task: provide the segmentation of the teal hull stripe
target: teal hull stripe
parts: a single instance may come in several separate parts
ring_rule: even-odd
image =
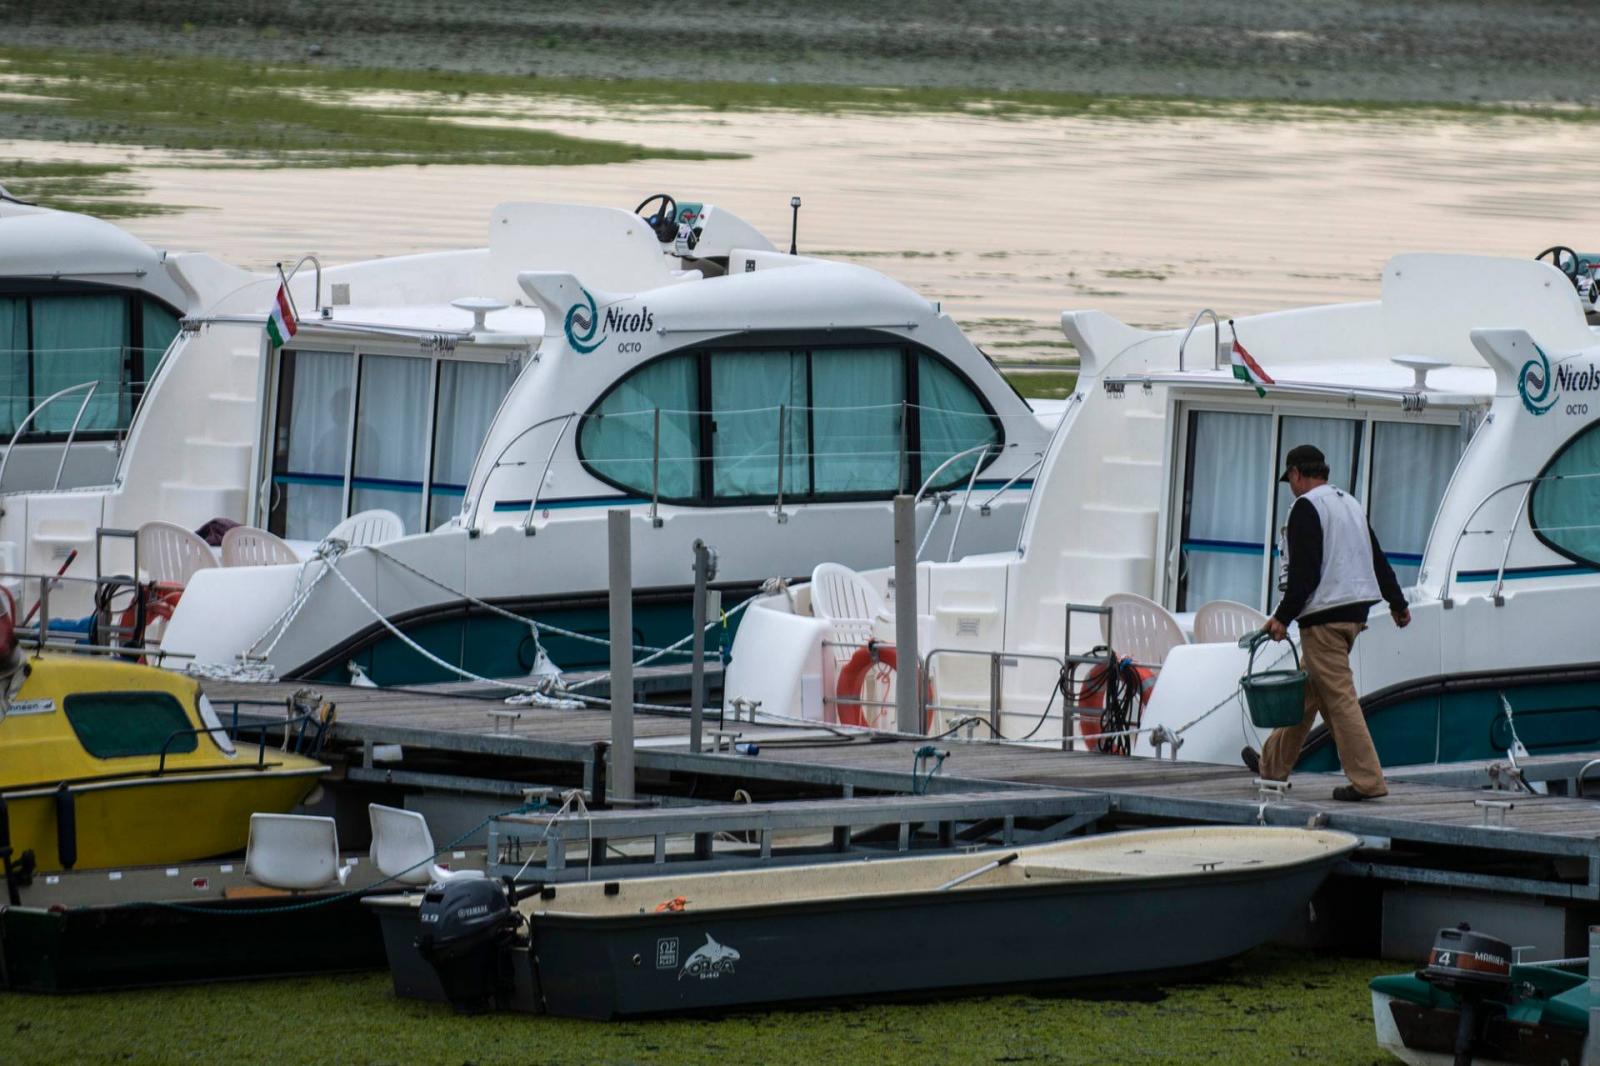
[[[1505,580],[1530,579],[1566,576],[1588,575],[1600,573],[1596,567],[1578,564],[1549,566],[1509,568],[1504,571]],[[1456,581],[1465,583],[1495,581],[1500,572],[1494,569],[1457,572]]]
[[[646,497],[604,496],[541,500],[539,506],[541,510],[554,510],[604,506],[619,506],[642,505],[650,502]],[[494,512],[525,512],[531,504],[531,499],[497,501],[494,506]],[[975,484],[975,489],[999,489],[1005,485],[1004,481],[985,482],[981,480]],[[1030,480],[1022,480],[1011,486],[1011,490],[1030,491],[1034,483]]]
[[[1194,539],[1184,541],[1182,545],[1184,550],[1219,554],[1262,555],[1265,547],[1258,543],[1240,542],[1220,540]]]

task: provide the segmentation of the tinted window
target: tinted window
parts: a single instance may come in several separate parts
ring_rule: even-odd
[[[1600,565],[1600,425],[1591,425],[1569,441],[1545,469],[1532,491],[1530,501],[1530,520],[1541,541],[1569,558],[1592,565]]]
[[[972,389],[943,361],[923,352],[918,363],[919,422],[923,478],[927,477],[943,463],[962,452],[986,443],[998,443],[999,437],[993,421]],[[965,480],[979,461],[984,458],[983,453],[975,452],[952,463],[939,478],[936,487],[943,487]]]
[[[198,747],[196,735],[191,733],[174,737],[174,733],[192,728],[189,719],[180,703],[170,694],[150,692],[69,694],[65,700],[65,713],[85,750],[97,759],[159,754],[165,744],[168,754],[192,752]]]
[[[586,416],[579,435],[580,450],[592,470],[604,479],[644,495],[651,494],[657,455],[657,424],[659,411],[659,472],[660,496],[674,500],[699,496],[700,420],[698,416],[698,358],[682,354],[655,361],[631,373]]]

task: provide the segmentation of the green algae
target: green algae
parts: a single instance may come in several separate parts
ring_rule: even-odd
[[[1338,1066],[1387,1062],[1375,1046],[1367,982],[1382,963],[1269,948],[1250,953],[1207,981],[1069,995],[976,995],[919,1003],[876,1003],[743,1013],[724,1017],[596,1023],[534,1016],[461,1017],[438,1005],[396,1000],[383,973],[55,997],[0,995],[0,1043],[15,1066],[62,1062],[291,1064],[335,1061],[353,1063],[526,1064],[761,1062],[774,1064],[834,1062],[918,1066],[934,1063],[1222,1063],[1249,1066],[1299,1061]]]

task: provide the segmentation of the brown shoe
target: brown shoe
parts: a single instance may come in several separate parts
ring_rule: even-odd
[[[1260,757],[1258,752],[1251,746],[1245,746],[1240,753],[1243,764],[1252,772],[1258,776],[1260,775]]]
[[[1375,795],[1369,795],[1361,792],[1352,785],[1345,785],[1334,788],[1332,792],[1332,799],[1344,802],[1356,802],[1379,798],[1387,793]]]

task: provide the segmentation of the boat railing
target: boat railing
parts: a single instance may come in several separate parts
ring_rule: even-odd
[[[1180,373],[1185,370],[1184,359],[1186,346],[1190,338],[1204,317],[1209,316],[1212,320],[1215,332],[1213,344],[1213,370],[1220,369],[1220,352],[1221,348],[1220,325],[1220,320],[1216,312],[1209,308],[1204,308],[1196,314],[1187,329],[1180,343],[1178,350],[1178,369]]]
[[[1492,490],[1480,499],[1470,512],[1457,533],[1448,556],[1440,596],[1441,604],[1446,610],[1454,607],[1455,562],[1462,543],[1469,536],[1492,536],[1504,532],[1504,537],[1494,583],[1489,598],[1497,608],[1504,605],[1503,591],[1506,573],[1514,541],[1525,516],[1529,514],[1529,502],[1534,488],[1541,483],[1565,480],[1583,480],[1600,478],[1600,473],[1580,473],[1576,474],[1556,474],[1510,481]],[[1490,502],[1508,491],[1518,488],[1522,490],[1508,527],[1503,530],[1492,528],[1472,529],[1473,522]]]
[[[287,272],[283,274],[284,289],[296,314],[296,318],[300,317],[299,310],[295,307],[289,284],[304,265],[309,262],[314,266],[314,310],[319,312],[322,307],[321,295],[322,289],[322,269],[319,258],[314,254],[309,253],[301,256]],[[282,272],[282,264],[278,263],[278,269]]]
[[[560,428],[546,455],[540,476],[533,490],[529,507],[520,526],[527,535],[534,535],[533,522],[543,485],[548,478],[550,468],[569,424],[576,416],[576,412],[568,412],[547,418],[526,427],[510,439],[498,452],[473,499],[467,522],[468,530],[475,534],[479,528],[477,523],[480,506],[491,481],[500,470],[528,466],[527,460],[507,460],[507,454],[528,436],[541,429],[559,422]]]
[[[238,738],[238,703],[234,710],[234,721],[232,727],[224,725],[192,727],[172,731],[165,740],[159,752],[158,766],[154,776],[162,777],[166,770],[166,762],[169,754],[185,754],[186,752],[171,753],[172,744],[185,737],[211,736],[220,732],[235,742]],[[300,738],[304,736],[304,726],[320,718],[314,711],[286,718],[282,721],[263,724],[259,727],[263,742],[257,744],[258,754],[255,769],[262,770],[266,769],[265,756],[267,748],[264,735],[268,730],[282,728],[286,731],[285,738],[287,743],[287,730],[292,726],[301,725]],[[282,706],[278,702],[271,706]]]
[[[194,659],[194,654],[165,651],[157,642],[145,641],[137,645],[118,643],[88,643],[84,629],[61,627],[53,616],[50,605],[52,590],[61,585],[91,586],[91,603],[108,605],[112,597],[123,592],[134,592],[135,621],[131,627],[107,619],[97,627],[108,639],[115,641],[131,639],[143,626],[145,619],[140,616],[143,599],[138,593],[142,583],[129,576],[74,577],[62,574],[44,575],[15,572],[0,572],[0,586],[18,586],[21,591],[36,583],[37,596],[31,600],[19,596],[19,610],[25,602],[31,604],[14,628],[18,641],[41,651],[50,650],[103,654],[124,658],[145,658],[160,663],[167,659]],[[113,618],[116,610],[96,605],[94,611],[105,610]]]
[[[90,380],[67,387],[57,391],[34,406],[17,426],[8,443],[4,455],[0,457],[0,495],[4,492],[5,474],[19,439],[28,428],[46,408],[56,401],[80,391],[84,393],[62,446],[62,452],[52,484],[51,492],[59,488],[67,460],[85,412],[101,382],[97,380]]]

